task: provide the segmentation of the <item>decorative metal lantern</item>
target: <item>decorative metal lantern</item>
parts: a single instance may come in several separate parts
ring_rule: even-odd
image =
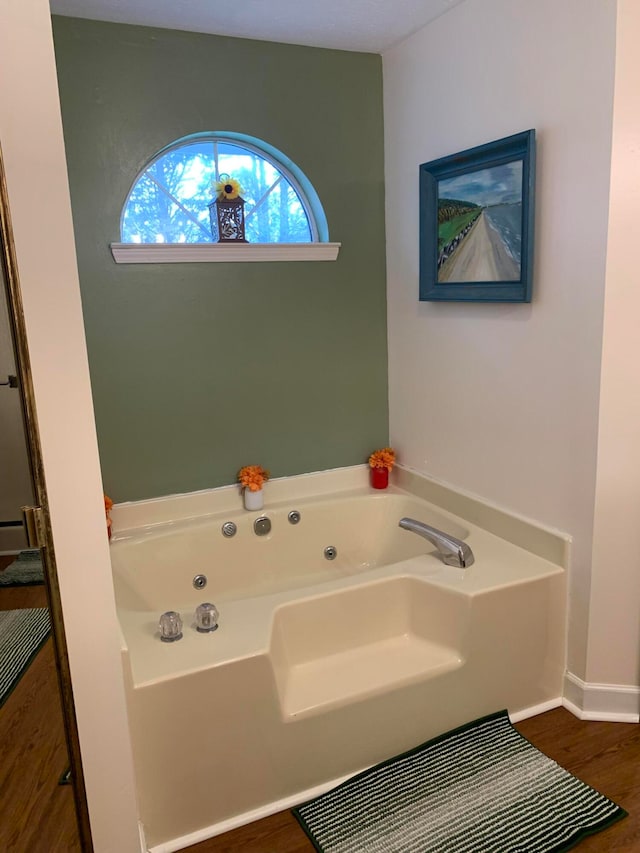
[[[244,243],[248,242],[245,237],[244,200],[237,194],[240,188],[238,182],[222,175],[216,185],[219,192],[218,197],[208,205],[210,214],[211,229],[214,241],[220,243]],[[228,194],[234,196],[229,199]],[[228,178],[228,183],[223,179]]]

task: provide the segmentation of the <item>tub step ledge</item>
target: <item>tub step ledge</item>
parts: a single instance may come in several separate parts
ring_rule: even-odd
[[[390,638],[292,666],[281,682],[280,701],[283,718],[289,721],[305,718],[362,699],[445,674],[462,666],[465,661],[457,652],[422,639],[414,635],[405,635]]]

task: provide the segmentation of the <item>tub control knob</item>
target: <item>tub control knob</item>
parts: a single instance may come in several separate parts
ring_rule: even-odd
[[[175,611],[167,611],[161,615],[159,622],[160,639],[164,642],[173,642],[181,639],[183,635],[182,630],[183,625],[181,617],[179,613]]]
[[[215,605],[208,603],[202,603],[196,608],[195,615],[196,628],[198,632],[205,633],[215,631],[218,627],[219,613]]]

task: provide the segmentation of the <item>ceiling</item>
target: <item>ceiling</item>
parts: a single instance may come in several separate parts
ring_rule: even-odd
[[[465,0],[50,0],[51,11],[56,14],[107,21],[192,31],[327,48],[381,53]]]

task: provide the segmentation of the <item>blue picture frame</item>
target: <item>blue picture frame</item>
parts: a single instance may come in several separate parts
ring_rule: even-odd
[[[530,302],[532,293],[534,229],[535,129],[517,134],[420,165],[420,301],[509,302]]]

